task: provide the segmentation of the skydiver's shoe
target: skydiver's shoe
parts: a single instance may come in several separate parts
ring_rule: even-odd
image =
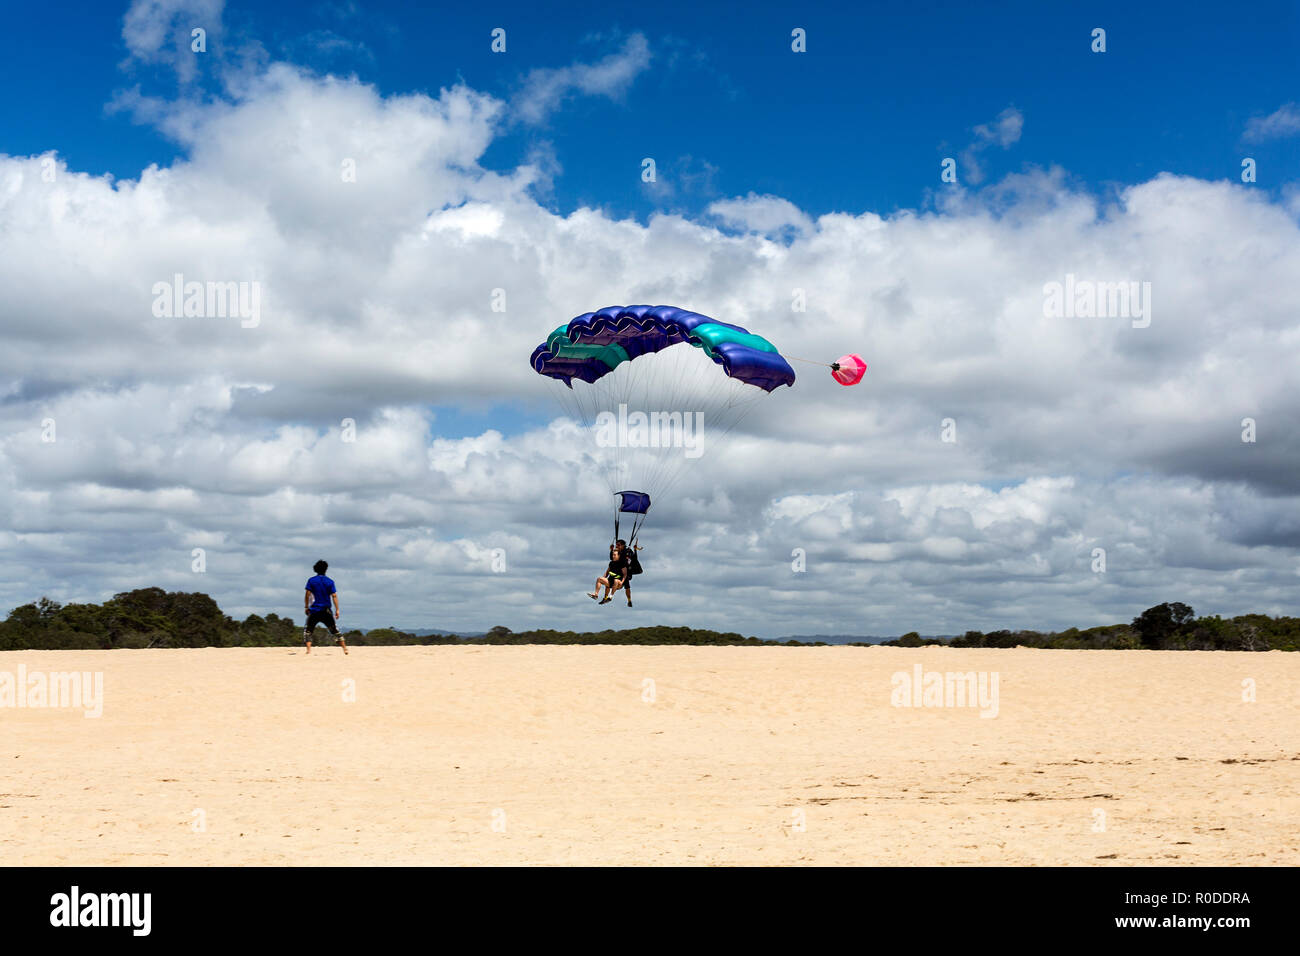
[[[633,606],[633,602],[631,600],[627,600],[627,605],[629,608]]]
[[[588,596],[594,600],[598,600],[598,594],[588,592],[587,595]]]
[[[613,599],[607,597],[602,600],[598,602],[602,605],[606,603],[611,603],[609,602]]]

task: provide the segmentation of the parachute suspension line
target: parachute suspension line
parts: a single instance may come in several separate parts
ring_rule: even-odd
[[[841,367],[838,362],[834,363],[828,363],[786,355],[782,356],[789,361],[797,361],[829,368],[833,370],[837,370]]]
[[[714,363],[700,350],[683,344],[671,347],[676,351],[670,356],[676,361],[646,363],[651,394],[658,396],[663,410],[683,415],[683,425],[692,424],[685,419],[694,412],[700,414],[696,421],[701,427],[696,436],[700,444],[697,456],[719,447],[723,439],[756,402],[767,395],[762,390],[723,374],[700,375],[701,369]],[[646,484],[664,493],[677,483],[685,472],[686,452],[684,448],[651,457]],[[660,355],[667,359],[671,350],[665,349]],[[664,377],[671,380],[661,386]]]
[[[753,386],[723,375],[713,380],[712,386],[703,396],[702,404],[711,409],[717,409],[708,422],[707,448],[701,451],[716,451],[725,444],[725,440],[738,426],[755,404],[767,397],[767,393]],[[684,473],[684,469],[680,466],[663,477],[659,493],[664,494],[672,489]],[[684,456],[678,456],[680,461],[684,461]]]
[[[729,331],[724,323],[696,341],[709,342],[708,351],[692,343],[690,332],[709,317],[664,306],[634,307],[624,314],[618,306],[580,317],[564,329],[573,331],[572,343],[580,346],[588,335],[618,344],[626,333],[629,341],[643,334],[649,350],[603,370],[580,350],[550,352],[545,342],[534,354],[535,370],[552,378],[561,404],[572,423],[558,423],[552,436],[567,443],[571,428],[580,429],[581,442],[560,458],[576,471],[602,473],[610,492],[634,488],[661,498],[697,466],[693,461],[720,450],[741,421],[775,383],[789,385],[795,380],[792,371],[778,355],[776,365],[747,346]],[[615,536],[621,532],[621,513],[633,513],[629,534],[634,542],[648,515],[615,510]],[[743,346],[737,351],[727,350],[725,368],[713,359],[720,340]],[[739,466],[718,456],[720,464],[707,470],[732,473]],[[567,382],[552,375],[552,371],[578,373]],[[825,363],[800,358],[801,362],[835,369]],[[648,317],[663,325],[645,328]]]
[[[719,450],[752,408],[768,394],[761,389],[725,375],[701,349],[681,342],[643,359],[625,362],[594,383],[574,382],[574,388],[552,379],[560,405],[583,434],[579,447],[582,460],[596,464],[611,492],[628,487],[656,491],[661,496],[671,490],[687,472],[687,448],[643,448],[626,446],[622,435],[598,445],[597,420],[605,411],[618,418],[620,403],[630,411],[680,413],[683,426],[702,425],[701,430],[692,432],[698,444],[694,458]]]
[[[588,442],[592,440],[595,421],[595,412],[599,402],[596,394],[589,389],[574,389],[560,381],[552,379],[552,387],[557,390],[557,400],[567,417],[571,419],[579,430],[583,439],[577,447],[583,459],[593,461],[604,473],[608,485],[612,488],[616,479],[608,456],[600,454],[588,446]]]

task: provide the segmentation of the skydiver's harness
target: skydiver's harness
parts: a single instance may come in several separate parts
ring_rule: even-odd
[[[636,550],[637,536],[647,514],[643,513],[634,517],[632,528],[629,534],[628,545],[629,560],[627,566],[627,578],[643,573]],[[616,506],[614,521],[614,541],[619,540],[620,518],[620,512]]]

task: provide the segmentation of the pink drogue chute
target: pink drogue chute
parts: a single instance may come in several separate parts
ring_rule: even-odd
[[[851,386],[860,382],[868,368],[867,363],[859,356],[855,354],[847,354],[838,359],[832,368],[832,374],[836,381],[845,386]]]

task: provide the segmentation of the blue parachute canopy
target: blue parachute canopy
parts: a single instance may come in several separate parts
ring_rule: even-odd
[[[770,393],[780,386],[792,386],[797,376],[788,362],[768,340],[741,327],[673,306],[610,306],[595,312],[581,315],[553,331],[532,353],[531,364],[537,373],[560,381],[571,388],[574,379],[593,384],[622,364],[685,342],[703,351],[727,376]]]
[[[615,493],[622,498],[618,510],[623,513],[646,514],[651,505],[651,500],[648,494],[641,492],[628,490]]]

